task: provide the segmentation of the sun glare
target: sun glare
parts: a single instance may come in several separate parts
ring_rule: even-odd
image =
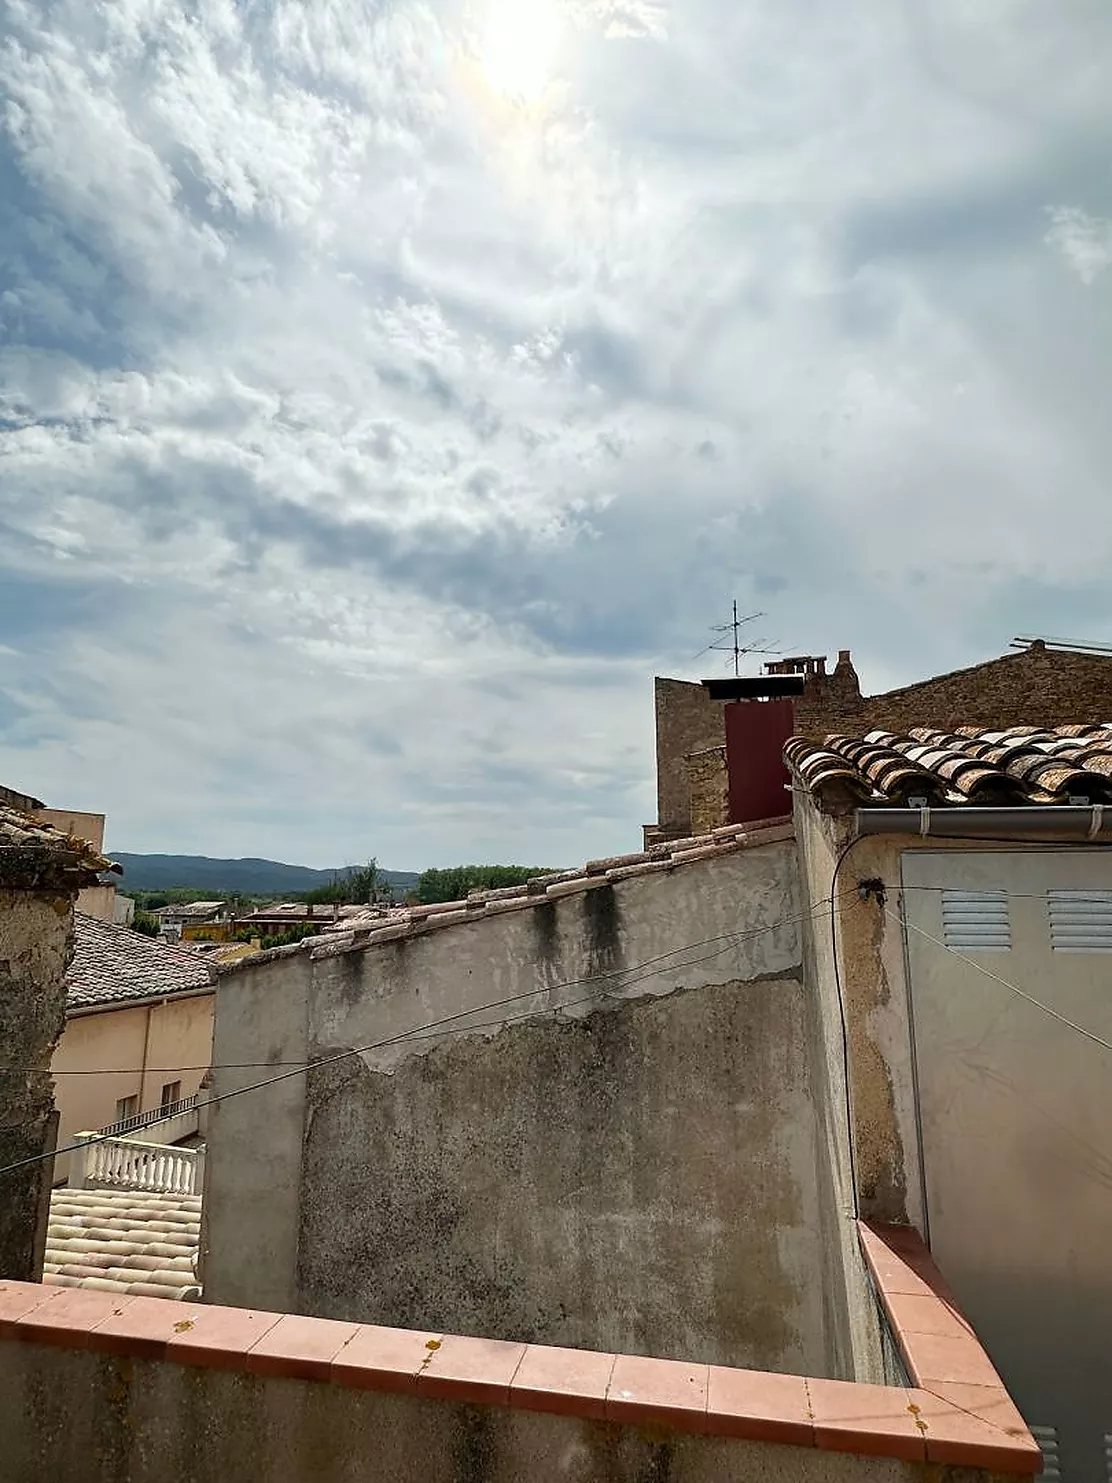
[[[490,86],[505,96],[531,102],[543,94],[551,81],[561,32],[561,13],[555,0],[488,0],[479,47],[479,59]]]

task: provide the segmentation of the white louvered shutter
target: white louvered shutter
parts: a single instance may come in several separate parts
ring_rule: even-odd
[[[1007,893],[1003,890],[969,891],[945,889],[942,893],[943,938],[947,947],[964,953],[1010,951],[1012,944],[1010,918]]]
[[[1079,953],[1112,952],[1112,891],[1094,890],[1049,890],[1047,894],[1051,947],[1054,952]]]

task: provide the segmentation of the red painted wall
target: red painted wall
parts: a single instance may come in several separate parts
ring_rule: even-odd
[[[782,757],[784,744],[794,732],[793,702],[789,699],[763,701],[742,701],[729,703],[724,707],[728,783],[729,823],[742,823],[779,817],[791,811],[790,794],[784,789],[790,778]]]

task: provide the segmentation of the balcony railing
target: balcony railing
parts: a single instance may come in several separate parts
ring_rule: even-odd
[[[80,1144],[72,1153],[68,1183],[71,1188],[114,1188],[191,1195],[202,1193],[204,1158],[204,1150],[149,1143],[95,1133],[77,1134],[75,1141]]]
[[[103,1127],[99,1131],[103,1134],[115,1136],[126,1136],[136,1131],[195,1111],[198,1104],[198,1094],[194,1092],[192,1096],[135,1114]]]

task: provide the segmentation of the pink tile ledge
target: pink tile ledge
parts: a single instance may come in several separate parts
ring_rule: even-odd
[[[914,1390],[831,1381],[642,1357],[518,1344],[164,1300],[152,1300],[4,1282],[0,1284],[0,1342],[44,1343],[170,1363],[207,1366],[387,1392],[406,1391],[456,1404],[505,1405],[577,1417],[777,1444],[793,1444],[1022,1474],[1038,1471],[1041,1454],[1000,1386],[953,1381]]]

